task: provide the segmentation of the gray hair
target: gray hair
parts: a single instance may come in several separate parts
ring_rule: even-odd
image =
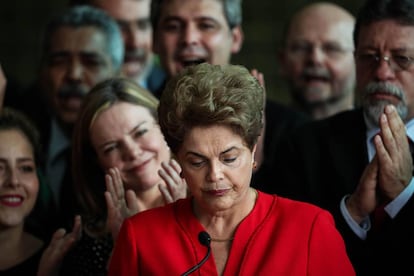
[[[123,63],[124,53],[124,44],[120,29],[116,21],[109,16],[105,11],[89,6],[75,6],[68,9],[62,14],[53,18],[47,25],[43,36],[42,51],[43,57],[50,50],[51,38],[54,32],[58,29],[66,26],[75,28],[92,26],[97,28],[105,35],[106,41],[105,45],[108,56],[110,56],[111,60],[116,71],[120,70]]]

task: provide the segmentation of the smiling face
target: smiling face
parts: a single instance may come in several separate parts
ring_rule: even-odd
[[[288,80],[291,90],[292,96],[303,104],[312,106],[343,98],[352,95],[355,83],[355,68],[353,56],[353,33],[354,19],[349,13],[333,5],[321,4],[313,5],[297,14],[292,20],[286,36],[285,48],[281,54],[280,59],[282,66],[283,75]]]
[[[186,66],[205,62],[217,65],[230,63],[230,56],[240,50],[243,38],[242,32],[240,26],[230,29],[225,17],[221,1],[215,0],[170,0],[164,1],[161,7],[160,18],[156,28],[154,28],[155,33],[154,38],[154,50],[160,57],[161,62],[169,75],[174,76]]]
[[[157,173],[161,166],[161,162],[168,162],[170,158],[169,150],[159,127],[148,110],[144,107],[124,102],[119,102],[100,113],[90,127],[90,137],[92,145],[98,157],[99,162],[102,168],[106,171],[111,168],[116,167],[120,170],[122,178],[127,189],[131,189],[137,192],[153,188],[162,181]]]
[[[387,104],[394,104],[403,120],[408,120],[414,117],[414,64],[410,64],[407,68],[403,69],[399,68],[394,62],[395,58],[403,56],[414,58],[414,26],[409,26],[401,25],[394,21],[390,20],[382,20],[365,26],[361,26],[358,38],[358,43],[356,51],[357,79],[358,92],[361,94],[363,107],[372,125],[378,125],[380,115]],[[383,59],[379,62],[367,62],[367,59],[363,57],[368,55],[375,55],[391,57],[391,61],[388,62]]]
[[[234,210],[239,208],[243,209],[250,204],[245,204],[248,199],[248,194],[252,172],[253,157],[255,149],[251,152],[240,136],[235,134],[229,127],[216,125],[207,127],[195,127],[187,134],[177,155],[180,165],[182,166],[183,174],[190,190],[195,199],[196,207],[213,212],[225,211],[230,209]]]
[[[1,227],[6,226],[8,227],[23,224],[25,218],[32,210],[36,201],[39,187],[39,182],[37,176],[33,150],[30,143],[20,131],[14,130],[1,130],[0,133],[0,223]]]

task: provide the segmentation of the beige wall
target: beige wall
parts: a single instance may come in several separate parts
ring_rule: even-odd
[[[66,7],[68,1],[60,0],[42,0],[38,1],[28,0],[18,0],[14,1],[2,1],[2,7],[0,13],[0,28],[1,32],[0,51],[0,61],[7,74],[24,86],[28,85],[34,80],[38,63],[40,37],[44,25],[51,16]],[[278,66],[276,56],[276,50],[281,36],[282,28],[289,17],[299,6],[316,1],[286,0],[243,0],[243,27],[245,34],[245,41],[241,52],[233,59],[233,63],[242,64],[249,68],[256,68],[264,73],[269,97],[284,102],[288,101],[288,97],[284,83],[278,76]],[[360,0],[349,0],[347,1],[332,1],[355,13],[360,4]]]

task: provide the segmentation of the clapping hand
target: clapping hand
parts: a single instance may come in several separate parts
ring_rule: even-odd
[[[366,168],[360,182],[355,191],[347,201],[347,206],[350,213],[354,219],[358,222],[373,212],[377,205],[386,202],[391,201],[399,195],[411,181],[413,168],[412,160],[406,135],[405,126],[394,106],[390,105],[385,108],[384,112],[380,118],[380,125],[381,133],[374,136],[374,143],[376,150],[376,155]]]
[[[44,276],[59,275],[59,270],[63,259],[66,254],[75,244],[81,237],[82,226],[81,223],[81,217],[79,216],[75,216],[74,225],[71,232],[67,234],[65,229],[61,228],[57,230],[54,234],[50,243],[43,253],[40,261],[37,276]]]
[[[114,242],[118,235],[121,226],[124,219],[129,217],[139,212],[139,208],[138,203],[135,192],[132,190],[128,190],[125,192],[121,176],[119,170],[116,168],[111,168],[105,177],[106,183],[106,188],[105,197],[108,210],[107,227],[111,232]]]
[[[186,181],[180,176],[181,172],[181,168],[175,159],[171,159],[168,163],[162,162],[159,172],[160,177],[165,181],[158,186],[166,204],[173,202],[179,199],[187,197],[187,193],[188,193]]]

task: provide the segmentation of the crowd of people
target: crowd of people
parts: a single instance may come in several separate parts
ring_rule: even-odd
[[[414,0],[366,0],[355,15],[334,3],[320,2],[304,5],[286,23],[278,54],[282,76],[288,84],[293,102],[288,105],[266,98],[265,76],[259,69],[232,64],[232,57],[240,51],[244,40],[241,0],[71,0],[67,8],[48,22],[43,35],[38,78],[24,93],[26,102],[9,96],[10,86],[0,67],[0,275],[188,275],[192,273],[203,275],[404,275],[412,273],[408,251],[414,243],[411,216],[414,211],[413,159],[410,146],[414,140],[414,49],[411,42],[414,38]]]

